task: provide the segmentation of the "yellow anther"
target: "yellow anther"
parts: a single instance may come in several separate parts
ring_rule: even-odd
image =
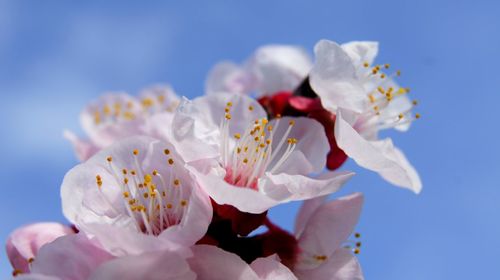
[[[254,139],[257,143],[260,139],[260,137],[254,137]]]
[[[158,175],[158,171],[157,170],[153,170],[152,173],[153,176],[157,176]]]
[[[225,110],[224,108],[225,113],[229,113],[230,111],[230,109],[226,107]]]
[[[267,145],[271,144],[271,139],[267,139],[266,142],[266,144],[269,144]]]
[[[323,262],[328,259],[328,257],[324,255],[316,255],[315,254],[314,259],[319,262]]]
[[[355,238],[360,238],[361,236],[361,234],[360,233],[356,233],[354,234]]]
[[[289,123],[290,127],[291,126],[295,125],[295,120],[290,120]]]
[[[14,269],[12,273],[12,276],[15,277],[23,273],[24,272],[18,269]]]
[[[171,157],[169,160],[168,158],[168,163],[169,165],[173,165],[174,163],[174,161]]]
[[[31,256],[28,260],[27,259],[28,263],[33,263],[35,259],[32,257]]]
[[[144,177],[144,181],[145,183],[149,183],[152,182],[152,176],[149,174],[145,174]]]
[[[180,180],[179,179],[175,179],[174,181],[174,185],[176,186],[180,185]]]
[[[417,114],[416,112],[415,117],[417,119],[421,118],[421,116],[418,112]]]
[[[248,158],[244,158],[243,161],[243,163],[246,163],[244,164],[248,163]]]
[[[132,175],[136,175],[136,171],[135,170],[131,170],[130,173]]]
[[[170,150],[169,149],[165,149],[164,152],[165,155],[169,155],[170,154]]]
[[[365,67],[369,67],[369,63],[368,62],[364,62],[363,65]]]
[[[112,162],[112,158],[113,157],[109,156],[105,159],[109,162]]]
[[[103,112],[105,115],[109,115],[111,114],[111,110],[109,106],[107,105],[106,104],[103,108]]]
[[[165,197],[166,196],[166,192],[164,191],[162,191],[162,196]]]
[[[232,105],[232,102],[227,102],[226,106],[227,104],[227,107],[232,107],[233,103]]]
[[[124,198],[128,198],[130,196],[129,192],[126,191],[124,192],[123,193]]]
[[[375,68],[372,69],[372,74],[374,74],[374,75],[378,73],[378,70]]]
[[[356,244],[356,247],[361,247],[362,243],[360,242],[356,242],[355,246]]]
[[[248,108],[249,111],[253,111],[254,109],[254,107],[250,105]]]
[[[261,121],[263,125],[269,124],[267,123],[269,122],[267,118],[263,118]]]
[[[163,95],[159,95],[158,94],[157,99],[159,103],[163,103],[165,100],[165,96]]]
[[[231,116],[228,112],[226,115],[225,113],[225,118],[228,120],[232,119],[231,118]]]
[[[399,119],[403,119],[404,116],[401,112],[398,116]]]
[[[239,133],[235,133],[234,136],[234,138],[239,139],[241,138],[241,134]]]
[[[100,114],[97,110],[94,114],[94,120],[96,124],[99,124],[101,120],[100,115]]]
[[[181,200],[180,205],[183,206],[183,207],[187,205],[187,201],[185,200]]]
[[[266,145],[263,143],[262,143],[258,145],[260,146],[258,147],[264,148]]]
[[[397,70],[396,73],[397,76],[401,76],[401,71],[399,70]]]
[[[391,68],[390,67],[390,64],[384,64],[384,68],[387,69]]]
[[[387,76],[386,75],[382,73],[380,76],[381,79],[383,79]]]
[[[145,98],[143,99],[142,100],[142,105],[147,108],[148,107],[149,107],[153,106],[154,102],[151,98]]]
[[[379,106],[375,106],[372,108],[376,111],[379,111]]]
[[[138,186],[140,189],[144,187],[144,184],[140,184],[142,183],[138,184]]]
[[[368,96],[370,100],[371,103],[374,103],[376,101],[375,97],[371,94],[368,95]]]
[[[128,178],[124,178],[123,180],[124,184],[128,184],[129,181]]]
[[[405,88],[405,90],[408,94],[410,92],[410,88],[406,87],[408,88]]]
[[[171,209],[172,208],[172,204],[171,203],[167,203],[166,206],[166,208]]]
[[[123,117],[127,120],[131,120],[135,119],[135,115],[132,112],[128,111],[123,113]]]
[[[138,155],[139,153],[140,152],[136,149],[134,149],[133,152],[134,155]]]
[[[413,105],[417,105],[418,103],[418,101],[417,100],[413,100],[412,103]]]
[[[136,200],[135,199],[131,199],[128,201],[129,205],[132,205],[136,203]]]
[[[237,151],[238,154],[241,153],[241,148],[239,147],[238,146]]]
[[[127,169],[124,168],[123,170],[122,168],[122,172],[125,176],[128,172],[127,173]]]
[[[143,194],[143,196],[146,200],[149,196],[149,195],[147,192]]]
[[[353,252],[355,253],[353,254],[359,254],[360,253],[360,249],[359,248],[355,248]]]
[[[377,86],[377,90],[382,94],[386,94],[385,93],[384,89],[380,86],[378,88]]]

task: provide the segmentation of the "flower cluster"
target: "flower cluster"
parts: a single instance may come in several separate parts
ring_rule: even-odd
[[[417,173],[391,139],[379,139],[379,131],[390,128],[405,131],[420,114],[411,114],[416,102],[408,98],[409,89],[399,86],[395,80],[401,71],[392,71],[389,64],[373,65],[379,46],[374,42],[353,42],[341,45],[323,39],[315,47],[315,62],[311,60],[305,51],[294,46],[272,45],[261,47],[244,63],[221,62],[212,69],[206,81],[206,95],[194,99],[180,98],[168,85],[145,89],[137,98],[124,93],[109,93],[87,106],[81,114],[82,126],[89,138],[81,138],[70,132],[64,132],[82,163],[67,172],[61,187],[62,209],[71,226],[54,223],[39,223],[22,227],[13,232],[7,242],[7,252],[17,279],[364,279],[356,256],[361,248],[360,233],[353,233],[361,212],[364,195],[356,193],[329,201],[327,196],[339,190],[355,173],[337,170],[349,157],[364,168],[378,172],[387,182],[420,193],[421,183]],[[267,214],[270,208],[291,201],[304,201],[297,215],[294,232],[288,232],[271,221]]]

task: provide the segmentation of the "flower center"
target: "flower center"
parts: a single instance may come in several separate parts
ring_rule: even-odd
[[[110,156],[106,159],[109,169],[122,193],[124,207],[127,215],[131,217],[138,231],[148,234],[154,235],[158,235],[164,230],[169,227],[180,223],[184,214],[188,202],[186,198],[188,197],[190,188],[183,186],[181,181],[176,175],[174,167],[175,162],[169,149],[165,149],[163,154],[167,157],[166,164],[167,168],[162,168],[162,173],[155,169],[148,174],[139,163],[138,159],[139,151],[134,149],[132,153],[135,169],[120,168],[113,162],[113,158]],[[102,177],[98,174],[96,176],[96,184],[101,192],[103,184]],[[120,212],[113,206],[109,200],[105,199],[116,212]]]
[[[371,127],[378,130],[391,128],[409,123],[420,118],[420,114],[411,115],[412,110],[418,103],[416,99],[410,102],[401,102],[403,96],[410,92],[410,88],[397,87],[391,78],[398,77],[402,74],[399,70],[387,76],[382,70],[391,68],[389,64],[370,66],[368,62],[364,62],[357,70],[363,82],[363,86],[367,89],[368,105],[363,115],[363,128]]]
[[[253,189],[257,189],[257,180],[266,172],[274,172],[284,163],[294,150],[297,144],[298,140],[295,138],[288,137],[295,123],[294,119],[289,121],[287,129],[283,134],[279,135],[276,132],[279,126],[283,121],[278,116],[272,125],[267,118],[258,119],[248,125],[243,133],[235,133],[231,137],[229,127],[232,116],[230,112],[233,103],[228,102],[225,108],[225,115],[221,123],[221,148],[222,164],[226,171],[225,181],[231,184],[242,187],[248,187]],[[253,111],[253,107],[249,105],[248,110]]]
[[[168,100],[167,96],[160,91],[162,90],[156,90],[144,97],[138,103],[135,99],[127,100],[118,100],[114,102],[105,102],[97,106],[92,110],[95,124],[97,125],[104,124],[115,123],[134,120],[141,116],[148,116],[162,112],[172,112],[179,104],[178,100]]]

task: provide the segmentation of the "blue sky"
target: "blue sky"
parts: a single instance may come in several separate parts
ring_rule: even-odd
[[[187,1],[153,1],[126,4],[122,1],[89,1],[73,2],[0,0],[0,117],[2,129],[0,140],[0,176],[3,201],[0,205],[0,240],[5,240],[11,230],[21,225],[37,221],[64,221],[60,208],[59,187],[65,172],[77,163],[69,144],[62,139],[62,131],[65,127],[79,132],[78,113],[87,102],[107,90],[124,90],[134,93],[145,86],[159,82],[172,84],[179,94],[191,97],[202,95],[205,75],[213,64],[224,59],[241,61],[260,45],[272,43],[298,44],[312,51],[315,42],[323,38],[344,42],[352,40],[378,40],[381,48],[377,62],[390,64],[403,70],[402,83],[412,88],[412,95],[421,101],[419,111],[423,117],[405,134],[388,132],[421,173],[424,189],[419,196],[386,184],[377,175],[360,169],[350,162],[345,167],[359,172],[345,187],[342,194],[358,191],[365,192],[366,202],[358,228],[362,232],[364,245],[360,257],[367,279],[484,279],[498,277],[498,249],[500,245],[500,202],[500,150],[498,146],[500,97],[497,83],[500,63],[499,1],[409,1],[401,0],[359,1],[206,1],[194,4]],[[291,228],[298,203],[273,209],[271,217],[287,228]],[[5,278],[12,271],[3,252],[0,256],[0,277]]]

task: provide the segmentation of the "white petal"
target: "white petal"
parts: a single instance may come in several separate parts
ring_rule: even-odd
[[[266,178],[268,179],[262,189],[266,192],[270,192],[274,189],[285,189],[291,194],[286,198],[281,198],[285,201],[305,200],[333,193],[339,190],[345,183],[348,179],[349,180],[355,173],[343,171],[344,172],[329,172],[327,177],[323,177],[322,179],[308,177],[301,175],[292,175],[284,173],[274,174],[266,173]]]
[[[360,66],[364,63],[373,64],[374,60],[378,53],[378,42],[372,41],[353,41],[351,42],[345,43],[341,45],[342,49],[349,55],[356,66]]]
[[[234,186],[224,181],[224,176],[213,174],[207,174],[207,175],[197,172],[196,175],[199,179],[199,183],[215,202],[221,205],[225,204],[235,206],[239,211],[257,214],[265,212],[270,208],[280,203],[280,202],[259,191],[248,188]]]
[[[174,253],[167,251],[147,253],[137,256],[128,256],[115,259],[104,264],[97,268],[89,278],[89,280],[106,280],[110,279],[131,280],[141,279],[156,280],[178,279],[181,280],[192,280],[196,279],[196,274],[192,271],[184,258]]]
[[[285,266],[279,262],[279,257],[276,255],[272,255],[264,258],[258,258],[250,264],[251,267],[257,274],[262,280],[290,280],[297,279],[293,273]]]
[[[287,138],[296,138],[298,141],[289,159],[284,162],[282,166],[272,172],[276,174],[283,172],[289,174],[300,174],[305,175],[315,172],[319,172],[325,168],[326,160],[330,147],[322,125],[315,120],[303,117],[296,118],[288,117],[284,117],[278,120],[276,118],[269,123],[273,126],[273,140],[272,144],[273,152],[277,154],[269,166],[273,167],[275,162],[280,159],[287,146],[286,141],[280,151],[275,150],[280,141],[283,137],[285,132],[289,127],[289,122],[295,122]],[[298,153],[302,155],[293,155]],[[276,125],[278,121],[280,125]]]
[[[310,57],[304,49],[295,46],[281,45],[269,45],[258,48],[254,54],[247,63],[247,67],[255,76],[257,80],[257,90],[259,95],[273,94],[280,91],[293,91],[307,76],[312,66]]]
[[[242,67],[231,62],[226,61],[217,64],[211,69],[208,75],[205,86],[206,93],[209,95],[222,93],[243,94],[249,94],[255,89],[255,80],[252,74]]]
[[[301,235],[308,221],[311,216],[325,201],[328,197],[328,195],[324,196],[322,196],[304,201],[301,206],[295,220],[294,231],[295,236],[298,237]]]
[[[89,276],[96,267],[112,258],[112,256],[96,245],[96,243],[88,239],[82,234],[76,234],[74,235],[68,235],[57,239],[53,242],[41,248],[32,265],[32,272],[47,275],[55,276],[64,279],[84,280]]]
[[[342,243],[349,237],[357,223],[361,210],[363,202],[363,197],[361,193],[357,193],[352,195],[346,196],[324,204],[317,209],[310,217],[301,235],[298,240],[300,248],[304,252],[301,256],[301,261],[297,264],[297,268],[304,269],[310,269],[319,266],[322,262],[315,261],[312,256],[323,256],[330,257],[336,250],[340,248]]]
[[[355,256],[347,249],[342,248],[335,251],[335,253],[324,263],[318,267],[313,269],[296,269],[295,272],[300,279],[309,280],[363,280],[364,278],[361,268]]]
[[[339,107],[348,109],[357,112],[362,112],[364,108],[366,100],[366,95],[363,88],[357,79],[355,68],[351,59],[339,45],[334,42],[325,40],[320,40],[315,47],[315,52],[316,60],[309,77],[311,86],[321,99],[322,105],[329,111],[334,112]]]
[[[347,122],[343,118],[343,113],[340,109],[336,117],[335,129],[335,135],[338,146],[350,157],[354,159],[360,166],[379,173],[385,179],[394,185],[410,189],[416,193],[419,193],[422,187],[419,176],[413,167],[407,160],[402,152],[393,145],[391,139],[386,139],[379,141],[369,141],[365,139]]]
[[[192,270],[198,275],[198,279],[209,280],[220,280],[224,279],[241,280],[256,280],[260,279],[250,266],[246,263],[237,255],[223,250],[217,247],[208,245],[194,245],[192,249],[194,256],[188,260]]]

